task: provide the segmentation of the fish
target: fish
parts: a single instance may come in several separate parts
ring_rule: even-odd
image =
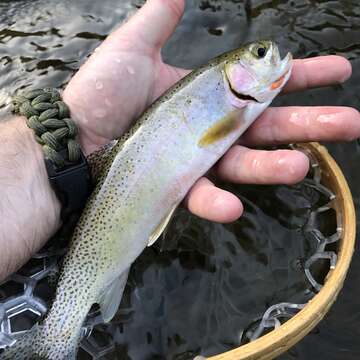
[[[71,239],[69,250],[65,257],[53,302],[44,320],[34,327],[1,355],[0,359],[13,360],[33,359],[74,360],[83,332],[83,324],[92,305],[98,303],[104,322],[110,322],[118,309],[131,265],[146,247],[152,245],[160,236],[171,219],[174,212],[195,182],[209,170],[239,138],[280,92],[290,77],[292,66],[292,57],[289,52],[282,60],[277,45],[271,41],[258,41],[243,46],[212,59],[209,63],[193,71],[170,89],[147,110],[129,131],[110,148],[103,160],[97,163],[97,184],[85,207]]]

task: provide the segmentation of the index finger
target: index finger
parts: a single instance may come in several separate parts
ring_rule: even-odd
[[[351,76],[352,70],[351,63],[343,57],[334,55],[329,55],[327,56],[322,56],[305,59],[300,59],[294,60],[292,73],[288,82],[283,91],[283,93],[298,91],[318,87],[322,87],[341,83],[347,80]]]

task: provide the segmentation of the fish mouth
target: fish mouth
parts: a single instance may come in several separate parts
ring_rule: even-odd
[[[272,90],[276,90],[283,87],[283,86],[287,81],[289,78],[291,74],[292,66],[292,62],[293,58],[291,53],[288,53],[280,62],[280,74],[276,80],[271,84],[270,89]]]
[[[243,104],[249,103],[258,104],[263,104],[274,98],[275,94],[280,92],[285,84],[288,80],[291,74],[292,66],[292,61],[293,59],[291,53],[289,53],[281,60],[279,53],[276,61],[278,64],[278,70],[273,78],[271,82],[270,81],[266,84],[264,84],[262,89],[256,97],[248,93],[241,93],[233,87],[226,69],[225,69],[224,73],[227,87],[232,96],[238,100]]]

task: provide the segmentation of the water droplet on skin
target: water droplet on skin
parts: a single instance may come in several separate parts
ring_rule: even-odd
[[[93,112],[94,116],[97,118],[103,118],[105,117],[107,113],[105,109],[97,108],[99,109],[95,109]]]
[[[299,126],[303,128],[308,128],[310,127],[312,118],[311,113],[305,112],[307,113],[300,113],[294,112],[290,115],[289,119],[289,123],[290,122],[294,125]]]
[[[117,58],[116,57],[115,62],[120,63],[123,61],[119,58]]]
[[[127,70],[129,74],[134,75],[135,73],[134,67],[133,69],[131,66],[127,66]]]
[[[337,120],[337,115],[336,113],[334,114],[323,114],[318,116],[317,119],[318,122],[324,124],[328,124],[335,123]]]
[[[96,85],[95,85],[97,90],[99,90],[103,89],[103,83],[99,81],[96,81]]]

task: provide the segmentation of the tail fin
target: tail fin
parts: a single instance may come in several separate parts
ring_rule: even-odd
[[[35,325],[32,329],[19,338],[14,345],[5,349],[4,352],[0,353],[0,360],[75,360],[76,358],[77,347],[74,346],[70,348],[64,343],[58,344],[54,347],[48,348],[44,342],[43,326]]]

